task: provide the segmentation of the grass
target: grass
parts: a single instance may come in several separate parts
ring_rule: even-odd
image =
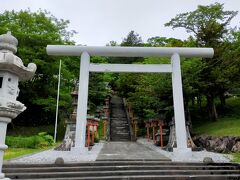
[[[197,134],[205,134],[213,136],[240,136],[240,118],[236,117],[225,117],[223,118],[219,118],[218,121],[214,122],[209,122],[201,124],[197,126],[193,126],[193,132]]]
[[[219,119],[215,122],[213,122],[205,118],[204,115],[200,116],[203,119],[200,119],[193,121],[193,132],[198,135],[203,134],[220,137],[221,136],[240,136],[240,110],[239,112],[240,106],[240,97],[232,97],[227,99],[226,103],[226,107],[222,110],[220,108],[218,109]],[[233,157],[233,162],[237,162],[240,163],[240,152],[236,153],[230,153]]]
[[[21,127],[16,129],[18,129],[19,130],[14,132],[10,132],[7,137],[6,138],[6,144],[10,147],[5,151],[4,156],[4,160],[8,160],[30,154],[46,150],[54,147],[55,146],[59,145],[59,143],[55,144],[53,142],[53,137],[44,132],[41,132],[41,130],[45,130],[47,129],[38,128],[40,129],[33,128],[29,128],[32,130],[28,131],[27,130],[28,127]],[[26,131],[20,134],[18,133],[24,130]],[[16,136],[10,136],[9,134],[14,135]],[[36,134],[33,133],[38,133]]]
[[[204,119],[193,122],[193,132],[197,134],[205,134],[213,136],[240,136],[240,110],[239,112],[240,106],[240,98],[238,97],[232,97],[227,99],[226,104],[227,104],[224,110],[218,110],[219,116],[220,114],[219,119],[215,122],[213,122],[209,120]]]
[[[19,157],[30,154],[39,152],[53,148],[58,146],[62,143],[60,142],[55,143],[54,145],[45,147],[33,148],[12,148],[10,147],[4,151],[4,160],[8,160]]]
[[[31,154],[36,152],[40,152],[41,151],[46,150],[46,148],[42,149],[38,149],[22,148],[11,148],[7,149],[4,153],[4,160],[10,160],[10,159],[19,157],[24,155]]]
[[[240,152],[236,153],[232,153],[231,155],[233,156],[233,162],[240,162]]]

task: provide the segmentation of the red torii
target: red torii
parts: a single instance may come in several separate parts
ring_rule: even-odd
[[[87,125],[86,123],[87,129],[87,145],[89,149],[90,145],[91,139],[90,129],[92,129],[92,145],[94,145],[94,140],[95,126],[96,128],[96,135],[98,132],[99,120],[96,118],[87,118]]]

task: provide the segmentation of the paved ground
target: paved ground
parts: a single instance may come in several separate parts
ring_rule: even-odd
[[[156,160],[161,160],[166,161],[170,160],[170,159],[163,155],[139,143],[135,142],[128,142],[124,141],[126,142],[106,142],[104,145],[97,158],[97,160],[119,159],[130,159],[149,160],[151,159]]]

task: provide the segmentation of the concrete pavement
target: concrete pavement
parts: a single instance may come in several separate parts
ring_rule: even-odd
[[[114,141],[116,142],[106,142],[100,152],[97,158],[97,160],[155,160],[170,161],[170,159],[163,155],[139,143],[135,142],[128,141],[122,142],[118,142]]]

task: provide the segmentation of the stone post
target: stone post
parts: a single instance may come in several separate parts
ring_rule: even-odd
[[[36,70],[36,64],[30,63],[26,68],[23,64],[22,60],[14,54],[17,52],[17,46],[18,42],[16,38],[12,36],[10,32],[6,34],[0,35],[0,180],[8,180],[2,172],[2,168],[4,151],[7,147],[5,143],[7,124],[11,122],[11,120],[15,118],[22,112],[27,108],[20,102],[16,100],[19,93],[18,82],[31,79],[34,75]]]
[[[86,132],[87,114],[88,93],[89,75],[90,55],[86,52],[83,52],[81,55],[80,71],[79,80],[78,103],[77,110],[76,127],[75,146],[74,148],[71,148],[75,151],[80,152],[78,153],[86,152],[85,143]]]
[[[180,62],[180,58],[179,54],[175,54],[177,53],[173,54],[171,58],[172,68],[172,82],[173,94],[174,114],[175,123],[176,139],[177,146],[178,147],[174,148],[174,152],[183,154],[185,155],[189,155],[189,152],[192,150],[187,147],[187,138],[185,122],[184,105],[183,100],[182,81],[181,71]]]

